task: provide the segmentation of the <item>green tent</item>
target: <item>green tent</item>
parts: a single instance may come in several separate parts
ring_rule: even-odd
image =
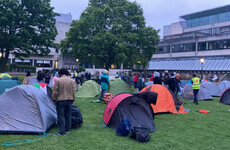
[[[109,93],[111,93],[115,95],[122,93],[128,93],[132,94],[133,92],[132,90],[127,83],[126,84],[123,80],[116,78],[114,80],[113,78],[110,82],[110,83]]]
[[[100,88],[99,84],[98,84],[94,81],[93,80],[89,80],[89,81],[84,82],[80,89],[79,90],[78,92],[77,90],[76,97],[92,98],[93,98],[99,95],[100,93]]]
[[[18,80],[13,80],[9,79],[11,80],[0,80],[0,95],[6,91],[18,85],[19,85],[17,81]]]
[[[0,78],[12,78],[9,74],[5,73],[0,73]]]

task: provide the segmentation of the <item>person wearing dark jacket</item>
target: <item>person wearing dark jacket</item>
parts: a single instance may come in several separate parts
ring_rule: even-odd
[[[47,72],[45,76],[45,82],[48,86],[49,85],[51,77],[50,72],[51,71],[47,71]]]
[[[154,84],[158,84],[162,85],[162,80],[160,76],[158,75],[161,75],[157,72],[155,72],[154,75],[153,82]]]
[[[137,84],[137,88],[139,89],[140,92],[145,86],[145,82],[144,78],[140,75],[138,78]]]
[[[176,86],[177,84],[176,91],[176,96],[180,90],[180,85],[181,83],[180,78],[180,74],[178,72],[176,75]]]
[[[168,84],[170,91],[171,89],[174,94],[176,91],[177,85],[176,78],[174,74],[171,74],[171,76],[169,80],[168,79]]]
[[[44,83],[44,79],[45,75],[43,71],[39,70],[37,73],[37,77],[38,83]]]
[[[167,69],[164,73],[164,77],[163,82],[164,80],[164,85],[168,86],[168,83],[170,78],[169,77],[168,71]]]
[[[31,76],[31,75],[30,71],[27,71],[26,77]]]

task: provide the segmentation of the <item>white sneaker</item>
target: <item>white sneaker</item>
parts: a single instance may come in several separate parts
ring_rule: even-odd
[[[95,102],[101,102],[101,100],[99,99]]]

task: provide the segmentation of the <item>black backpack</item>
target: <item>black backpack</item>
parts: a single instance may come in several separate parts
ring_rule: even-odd
[[[74,129],[75,129],[82,126],[83,122],[82,114],[81,113],[78,107],[74,105],[72,105],[72,123],[71,128]]]
[[[131,124],[128,118],[123,118],[118,126],[116,131],[117,135],[124,136],[128,136],[130,132]]]
[[[149,141],[150,140],[149,131],[147,128],[143,127],[134,127],[131,129],[131,133],[130,137],[140,142],[145,142],[145,143]]]

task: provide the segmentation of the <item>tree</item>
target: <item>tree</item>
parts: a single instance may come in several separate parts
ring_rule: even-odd
[[[85,11],[81,15],[79,20],[74,20],[69,31],[66,35],[66,39],[62,40],[59,47],[64,55],[71,55],[81,60],[79,61],[85,62],[89,61],[97,65],[101,65],[106,67],[108,70],[112,64],[120,64],[122,63],[126,66],[130,66],[131,68],[134,64],[138,64],[140,63],[145,67],[152,56],[156,50],[156,47],[159,41],[158,31],[153,29],[152,27],[146,27],[145,19],[143,15],[143,11],[140,5],[135,2],[130,2],[126,0],[89,0],[89,4]]]
[[[4,72],[7,61],[10,54],[14,54],[18,58],[22,59],[32,54],[41,56],[46,55],[50,52],[50,48],[55,46],[54,42],[57,32],[55,25],[56,21],[54,17],[59,14],[54,13],[53,9],[50,5],[50,0],[0,0],[0,50],[1,54],[0,61],[0,72]]]

